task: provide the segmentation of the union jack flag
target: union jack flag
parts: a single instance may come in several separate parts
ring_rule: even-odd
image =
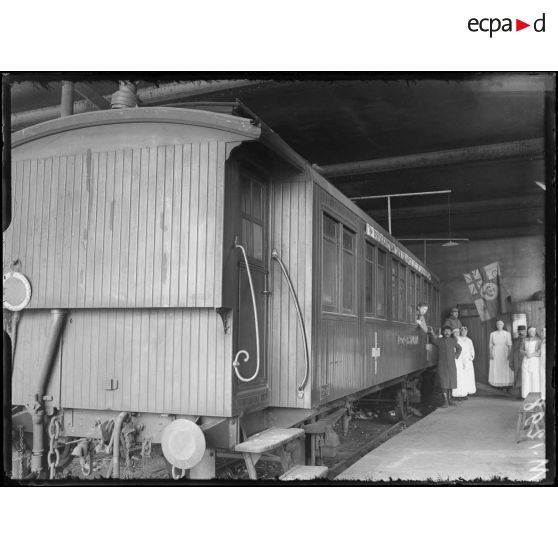
[[[510,309],[511,298],[504,287],[498,261],[494,262],[472,271],[472,272],[464,274],[465,281],[478,311],[481,321],[485,321],[495,317],[499,314],[509,313]]]

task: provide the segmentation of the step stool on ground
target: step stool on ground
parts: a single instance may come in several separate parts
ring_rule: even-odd
[[[251,437],[239,444],[235,446],[235,451],[241,453],[245,461],[250,479],[257,480],[257,475],[255,466],[263,454],[278,451],[284,473],[281,478],[283,480],[308,480],[320,476],[324,476],[327,472],[327,467],[307,467],[303,465],[297,464],[291,468],[291,452],[287,450],[287,446],[291,446],[296,447],[305,436],[305,430],[298,428],[270,428]],[[303,455],[298,457],[303,458]]]
[[[523,440],[528,439],[539,439],[543,437],[545,428],[544,419],[545,405],[540,392],[530,392],[523,402],[519,413],[516,431],[516,442],[518,443]],[[530,427],[527,435],[524,434],[526,425]]]

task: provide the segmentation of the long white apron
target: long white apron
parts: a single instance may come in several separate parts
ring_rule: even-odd
[[[493,331],[490,336],[490,350],[493,357],[490,361],[489,368],[489,384],[496,387],[505,387],[513,385],[513,372],[510,367],[508,356],[512,345],[511,334],[503,329],[502,331]]]
[[[540,371],[540,364],[541,358],[538,356],[534,356],[536,349],[537,342],[536,339],[530,340],[526,339],[525,344],[526,354],[523,360],[522,367],[522,397],[524,398],[531,392],[541,392]]]

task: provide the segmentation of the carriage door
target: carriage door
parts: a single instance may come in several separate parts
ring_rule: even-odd
[[[245,169],[240,169],[240,197],[241,201],[240,214],[241,243],[245,249],[252,278],[258,319],[259,347],[259,372],[254,380],[247,382],[236,380],[237,392],[239,396],[238,405],[243,408],[267,406],[268,395],[267,360],[267,343],[268,267],[268,240],[267,189],[264,181]],[[246,350],[249,354],[249,359],[245,362],[243,357],[239,357],[240,365],[237,370],[246,379],[253,375],[258,364],[256,337],[252,296],[244,256],[239,257],[238,278],[237,341],[237,350]]]

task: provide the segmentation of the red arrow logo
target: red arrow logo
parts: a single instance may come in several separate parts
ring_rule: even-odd
[[[516,31],[519,31],[528,27],[530,27],[530,24],[523,22],[522,20],[516,19]]]

